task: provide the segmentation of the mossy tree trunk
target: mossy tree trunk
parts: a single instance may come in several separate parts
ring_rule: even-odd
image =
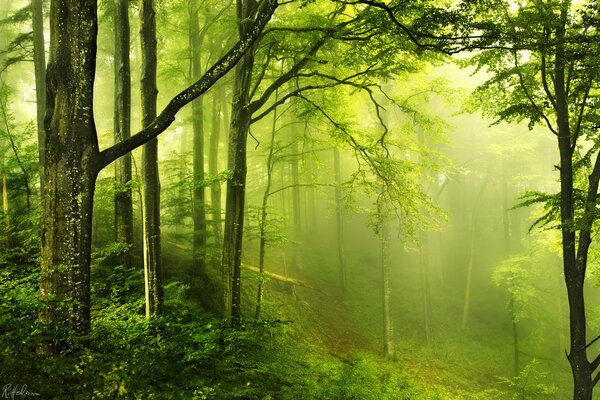
[[[41,300],[47,303],[40,316],[43,323],[63,325],[78,334],[86,334],[90,329],[90,259],[93,197],[95,181],[100,168],[96,130],[93,113],[93,87],[96,63],[97,5],[95,0],[64,0],[51,2],[51,31],[50,54],[47,73],[47,105],[45,123],[46,138],[43,177],[44,185],[43,202],[40,294]]]

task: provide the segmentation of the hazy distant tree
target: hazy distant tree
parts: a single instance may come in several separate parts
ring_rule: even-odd
[[[379,221],[376,230],[379,236],[381,247],[381,291],[382,297],[383,337],[383,354],[385,359],[390,360],[395,360],[394,324],[391,312],[391,296],[392,292],[391,283],[391,267],[392,261],[390,253],[390,236],[387,218],[384,214],[389,214],[390,210],[386,206],[385,194],[378,199],[377,212]]]
[[[339,274],[339,283],[343,294],[346,295],[347,283],[347,278],[344,245],[344,207],[342,193],[341,167],[340,156],[340,150],[335,146],[333,150],[334,159],[335,191],[336,213],[336,232]]]
[[[46,104],[46,83],[45,78],[46,62],[45,53],[44,30],[43,0],[32,0],[31,4],[32,12],[33,46],[33,54],[36,94],[36,114],[39,161],[40,167],[44,165],[44,152],[45,142],[44,119]],[[39,191],[43,194],[43,188]]]
[[[273,171],[275,163],[275,140],[277,128],[277,122],[278,114],[276,109],[273,113],[273,118],[267,160],[267,172],[265,188],[263,194],[259,220],[259,271],[260,275],[257,292],[257,299],[255,315],[256,320],[260,318],[263,293],[263,284],[265,268],[265,260],[267,240],[267,233],[268,201],[271,194],[271,188],[273,176]],[[277,99],[277,92],[275,96]]]

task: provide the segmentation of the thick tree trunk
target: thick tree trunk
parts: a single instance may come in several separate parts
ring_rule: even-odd
[[[192,102],[193,151],[193,180],[194,184],[193,189],[192,215],[193,225],[193,258],[195,265],[199,268],[199,272],[203,274],[205,270],[206,236],[205,197],[204,181],[205,177],[204,170],[204,131],[203,108],[203,98],[201,97]],[[191,78],[193,83],[201,77],[201,48],[204,35],[200,33],[199,22],[199,5],[197,0],[190,3],[190,22],[189,33],[191,68]]]
[[[91,227],[94,186],[99,166],[97,162],[98,145],[93,114],[93,88],[96,62],[97,4],[92,0],[66,0],[51,2],[51,32],[50,55],[47,74],[48,97],[45,122],[46,140],[45,144],[44,187],[42,217],[40,298],[47,303],[41,312],[40,318],[44,323],[61,325],[78,334],[88,333],[90,325],[90,267]]]
[[[115,57],[114,62],[115,84],[114,123],[114,140],[116,144],[130,138],[131,117],[130,119],[131,105],[130,56],[130,30],[128,0],[115,0],[115,18],[114,22],[115,36]],[[131,182],[132,176],[132,163],[131,154],[127,154],[115,162],[115,241],[133,245],[133,208]],[[122,256],[121,262],[125,265],[131,265],[131,249]]]
[[[46,68],[44,35],[43,12],[43,0],[32,0],[32,16],[33,38],[33,56],[36,88],[37,126],[37,130],[39,158],[40,169],[44,167],[45,149],[44,151],[45,143],[44,116],[46,111],[46,89],[45,72]],[[43,193],[43,177],[40,173],[40,193]]]
[[[144,145],[142,154],[143,218],[143,238],[146,305],[146,317],[163,314],[163,288],[162,283],[163,277],[160,242],[160,187],[158,169],[158,139],[154,138]],[[156,101],[157,97],[156,78],[157,61],[156,42],[156,30],[154,4],[154,0],[141,0],[140,4],[142,63],[141,93],[142,97],[142,126],[148,127],[156,117]]]
[[[232,106],[228,166],[232,173],[231,177],[227,182],[226,209],[222,270],[223,276],[223,313],[226,318],[231,318],[231,324],[235,327],[239,326],[241,315],[240,303],[241,299],[241,264],[244,216],[246,178],[247,166],[246,153],[247,137],[251,121],[251,117],[248,106],[250,99],[250,92],[255,46],[253,46],[242,58],[235,70],[235,79]],[[245,35],[248,27],[247,20],[255,11],[257,5],[254,0],[238,0],[238,28],[241,37]]]

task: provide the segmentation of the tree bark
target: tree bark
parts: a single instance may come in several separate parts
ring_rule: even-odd
[[[127,0],[115,0],[115,18],[114,22],[115,36],[115,54],[114,63],[115,83],[114,116],[114,140],[116,144],[130,138],[131,112],[130,50],[130,36],[129,9]],[[131,154],[127,154],[115,162],[115,241],[129,245],[133,245],[133,208],[131,183],[132,175],[132,165]],[[122,265],[131,265],[131,248],[122,255],[121,261]]]
[[[222,270],[223,276],[223,307],[224,317],[231,318],[232,327],[239,327],[241,315],[241,264],[244,216],[246,176],[247,169],[246,150],[248,132],[251,122],[251,115],[248,106],[250,99],[250,91],[254,61],[254,45],[242,58],[235,71],[235,79],[232,106],[228,166],[233,175],[227,182],[226,208]],[[246,34],[248,28],[247,19],[256,11],[257,3],[253,0],[238,0],[238,29],[241,37]]]
[[[204,167],[204,135],[203,98],[200,97],[192,102],[193,151],[193,199],[192,203],[193,237],[193,261],[201,274],[205,274],[206,233],[205,200],[204,178],[205,180]],[[199,1],[190,2],[190,20],[189,33],[191,68],[191,78],[193,83],[201,77],[201,48],[203,40],[204,32],[200,33],[199,22]]]
[[[162,284],[163,278],[160,243],[160,185],[158,171],[158,139],[154,138],[144,145],[142,154],[143,218],[144,266],[146,306],[146,317],[163,314],[164,309],[163,288]],[[141,0],[140,4],[142,63],[141,93],[142,97],[142,123],[144,127],[148,126],[156,119],[156,103],[157,99],[156,76],[157,62],[155,13],[153,0]]]
[[[63,325],[78,335],[88,333],[90,325],[90,271],[91,232],[94,185],[99,170],[97,137],[93,113],[93,89],[96,61],[97,5],[95,0],[65,0],[51,2],[51,31],[50,54],[47,73],[47,106],[45,120],[46,143],[45,148],[43,217],[42,216],[40,297],[46,304],[39,315],[43,323]],[[52,344],[63,347],[67,338]]]

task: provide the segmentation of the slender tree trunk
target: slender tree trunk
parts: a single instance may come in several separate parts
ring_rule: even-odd
[[[290,125],[291,129],[291,133],[292,147],[291,145],[292,156],[290,160],[291,175],[292,181],[292,208],[293,212],[294,234],[296,240],[300,239],[302,231],[302,224],[300,200],[300,189],[299,166],[298,158],[300,157],[299,142],[299,137],[297,130],[296,123],[293,119]]]
[[[7,248],[12,248],[12,231],[9,210],[8,188],[7,185],[6,173],[2,173],[2,208],[4,217],[5,243]],[[5,164],[3,159],[2,164]]]
[[[513,347],[513,361],[514,375],[518,376],[520,372],[519,351],[519,342],[517,320],[515,306],[515,299],[512,293],[509,302],[509,311],[511,319],[512,325]]]
[[[347,285],[347,281],[344,248],[344,226],[343,203],[341,181],[341,171],[339,151],[335,146],[333,150],[334,158],[334,171],[336,187],[335,188],[336,214],[337,247],[338,253],[339,282],[343,295],[346,295]]]
[[[224,89],[220,85],[213,97],[212,112],[212,128],[210,138],[209,167],[209,175],[215,177],[218,173],[219,145],[221,134],[221,117],[222,103],[224,100]],[[213,233],[215,248],[220,248],[222,240],[221,218],[221,182],[215,181],[211,183],[211,213]]]
[[[430,251],[429,244],[429,236],[428,232],[422,232],[421,235],[420,267],[421,273],[421,285],[423,305],[424,332],[427,345],[430,346],[433,344],[432,331],[432,320],[431,316],[432,312],[431,305],[430,280],[430,264],[428,251]]]
[[[241,311],[241,264],[244,216],[246,177],[247,168],[246,151],[247,139],[251,118],[250,112],[247,106],[249,103],[255,45],[242,58],[236,68],[233,94],[228,166],[232,173],[231,177],[227,182],[226,208],[223,255],[223,313],[226,318],[230,317],[232,326],[236,327],[240,325]],[[248,27],[247,20],[256,11],[257,3],[253,0],[238,0],[238,28],[240,36],[244,36]]]
[[[3,221],[4,227],[3,231],[5,236],[5,244],[7,248],[11,248],[11,234],[9,210],[8,199],[8,188],[6,182],[6,172],[2,172],[1,180],[2,182],[2,199]],[[6,104],[0,97],[0,105],[1,109],[0,118],[2,129],[6,129],[6,133],[8,136],[9,126],[8,113],[6,109]],[[0,49],[6,49],[7,41],[7,35],[6,28],[0,26]],[[0,165],[4,167],[6,162],[5,151],[2,151],[5,145],[3,142],[0,151]],[[0,5],[0,18],[4,18],[8,10],[9,10],[8,3]],[[4,68],[5,62],[6,62],[4,54],[0,54],[0,68]],[[0,78],[2,78],[2,73],[0,70]],[[0,84],[4,82],[0,80]]]
[[[45,141],[44,118],[46,107],[46,89],[45,72],[46,68],[44,35],[43,12],[43,0],[32,0],[32,16],[33,38],[33,56],[36,88],[37,126],[39,161],[40,168],[43,168],[45,155]],[[44,193],[43,186],[43,177],[40,173],[40,193]]]
[[[477,210],[482,196],[488,181],[487,177],[486,179],[482,184],[476,197],[471,212],[471,239],[470,244],[468,266],[467,271],[465,291],[462,317],[461,328],[466,329],[468,322],[470,309],[472,286],[472,278],[475,261],[476,241],[478,234]]]
[[[205,178],[204,169],[204,129],[203,106],[203,98],[201,97],[192,102],[193,151],[193,208],[192,212],[193,228],[193,256],[194,262],[201,274],[205,274],[206,233],[205,198],[204,180]],[[191,68],[191,77],[192,83],[199,79],[201,75],[201,50],[204,34],[204,30],[201,35],[199,24],[199,2],[197,0],[190,2],[190,26],[189,33]]]
[[[393,320],[391,314],[391,307],[390,303],[391,297],[391,259],[389,243],[389,234],[387,226],[381,227],[381,254],[382,292],[383,316],[383,348],[384,358],[387,360],[395,360],[395,350],[393,334]]]
[[[502,183],[502,215],[503,235],[504,255],[507,257],[512,254],[511,223],[509,212],[509,200],[508,179],[507,175],[508,167],[506,160],[503,160],[502,166],[503,170]],[[509,312],[512,326],[513,346],[513,365],[514,375],[518,376],[520,372],[519,351],[518,322],[516,314],[515,296],[511,290],[509,302]]]
[[[268,211],[267,210],[272,180],[272,174],[274,166],[274,153],[275,139],[277,120],[277,109],[275,109],[273,113],[273,118],[271,134],[269,151],[267,159],[267,178],[265,190],[263,195],[261,212],[259,224],[260,233],[259,256],[259,267],[260,275],[257,292],[257,301],[255,315],[256,320],[260,318],[262,297],[263,297],[263,285],[265,265],[266,243],[266,231]]]
[[[570,348],[567,357],[571,367],[574,383],[573,400],[591,400],[593,386],[592,375],[593,371],[587,356],[586,321],[584,294],[584,284],[587,261],[587,255],[591,238],[589,230],[582,229],[579,236],[579,249],[576,249],[576,237],[574,224],[574,185],[573,150],[569,119],[569,112],[566,88],[565,64],[566,56],[564,47],[565,27],[570,2],[565,1],[561,3],[561,23],[556,32],[557,43],[555,56],[554,73],[555,106],[558,131],[557,137],[560,156],[560,179],[561,189],[560,207],[563,265],[569,305],[570,331]],[[598,180],[593,181],[590,175],[589,185],[588,203],[593,203],[594,210],[598,187]],[[591,204],[585,204],[587,209]]]
[[[114,23],[115,35],[115,56],[114,60],[115,82],[114,127],[114,140],[116,144],[130,138],[131,116],[131,92],[130,69],[130,33],[128,0],[115,0],[115,19]],[[133,208],[131,183],[132,175],[132,168],[131,153],[115,161],[115,241],[133,245]],[[121,262],[125,265],[131,265],[131,247],[123,255]]]
[[[162,282],[163,278],[160,243],[160,187],[158,169],[158,141],[156,137],[143,146],[142,158],[143,214],[144,269],[145,275],[146,317],[163,314],[164,298]],[[141,0],[140,5],[142,61],[142,76],[141,83],[142,105],[142,123],[144,127],[149,126],[156,117],[156,101],[158,92],[156,86],[157,53],[156,48],[156,30],[154,4],[154,0]]]
[[[39,315],[43,323],[65,326],[77,334],[87,334],[90,326],[90,264],[92,213],[94,186],[99,168],[97,156],[98,146],[93,111],[93,88],[96,58],[97,4],[92,0],[66,0],[61,2],[55,1],[51,2],[51,32],[50,55],[47,74],[47,105],[45,122],[46,140],[45,144],[44,187],[42,217],[40,297],[46,304]],[[52,344],[55,350],[68,344],[64,338]]]

